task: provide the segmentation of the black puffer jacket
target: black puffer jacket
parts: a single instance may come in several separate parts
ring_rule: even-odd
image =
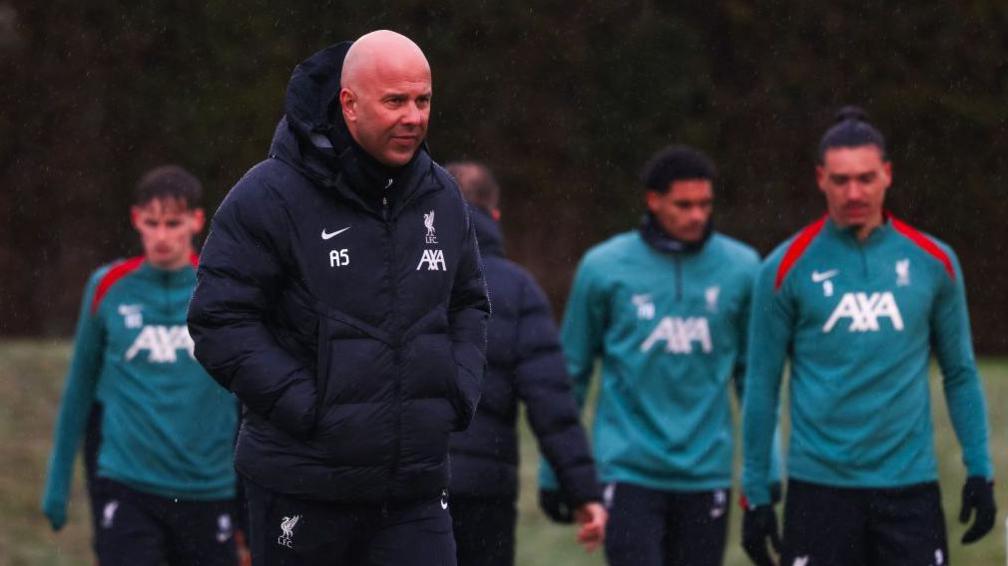
[[[430,159],[425,147],[401,170],[385,171],[353,143],[340,116],[337,98],[342,61],[349,43],[322,50],[296,68],[287,89],[285,116],[277,128],[268,159],[255,166],[232,188],[216,214],[202,254],[188,319],[198,359],[215,379],[235,393],[247,408],[236,448],[236,469],[260,485],[292,496],[349,502],[393,501],[435,496],[448,484],[448,441],[450,432],[465,429],[474,414],[485,364],[485,334],[489,308],[474,229],[454,179]]]
[[[518,442],[516,428],[519,399],[525,404],[527,416],[543,452],[558,475],[565,492],[574,504],[599,499],[600,493],[593,461],[566,372],[556,330],[545,295],[529,273],[502,255],[502,239],[496,223],[481,210],[472,207],[471,212],[484,261],[486,279],[494,310],[488,329],[488,369],[477,414],[468,430],[451,436],[452,495],[459,497],[515,497],[517,493]]]

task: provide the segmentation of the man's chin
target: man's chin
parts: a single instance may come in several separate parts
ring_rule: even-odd
[[[413,157],[418,147],[419,146],[409,149],[389,151],[382,155],[379,159],[383,164],[392,167],[401,167],[407,164]]]
[[[173,254],[167,253],[160,254],[158,253],[150,253],[146,255],[146,259],[149,264],[160,269],[165,269],[170,267],[181,261],[181,259]]]
[[[854,213],[856,214],[846,214],[842,216],[839,223],[844,227],[849,228],[858,228],[862,227],[868,223],[868,215],[866,214]]]
[[[704,235],[704,231],[701,227],[700,229],[694,231],[690,231],[679,235],[677,239],[686,244],[691,245],[699,243],[703,239]]]

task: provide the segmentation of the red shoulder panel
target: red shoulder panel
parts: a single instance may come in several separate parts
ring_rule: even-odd
[[[794,265],[811,243],[824,227],[827,217],[826,215],[815,222],[807,226],[802,230],[791,244],[786,251],[778,269],[775,280],[775,291],[779,289],[783,283],[787,275]]]
[[[940,261],[948,275],[955,281],[956,276],[954,267],[950,257],[932,240],[924,234],[911,226],[890,215],[889,219],[894,229],[912,241],[926,252]]]
[[[133,257],[120,262],[113,266],[102,278],[98,284],[91,307],[91,313],[96,314],[102,300],[112,286],[123,277],[140,267],[144,260],[143,256]]]

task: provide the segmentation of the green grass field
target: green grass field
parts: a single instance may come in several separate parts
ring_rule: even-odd
[[[92,563],[86,499],[79,471],[74,486],[68,527],[53,535],[38,509],[51,439],[52,428],[69,354],[69,344],[64,341],[0,341],[0,471],[0,565],[83,565]],[[574,530],[551,524],[538,510],[535,500],[536,446],[527,429],[523,428],[521,479],[525,488],[519,503],[520,520],[518,532],[517,564],[524,566],[602,565],[602,554],[587,555],[573,543]],[[940,391],[940,382],[935,374],[932,379],[936,425],[936,446],[941,464],[941,479],[949,525],[952,564],[966,566],[1005,565],[1005,535],[1002,512],[994,531],[978,544],[966,548],[957,543],[964,529],[955,520],[959,507],[959,491],[964,479],[959,450],[950,427]],[[1008,462],[1008,360],[985,359],[981,364],[989,406],[992,436],[991,447],[999,480],[1003,478]],[[747,565],[738,545],[739,512],[735,506],[725,565]],[[1008,487],[1002,479],[998,484],[998,505],[1008,506]]]

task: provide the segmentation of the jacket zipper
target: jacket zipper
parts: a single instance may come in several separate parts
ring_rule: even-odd
[[[394,371],[395,427],[393,458],[390,467],[390,474],[386,501],[391,500],[392,488],[395,484],[394,480],[397,474],[401,448],[402,418],[402,408],[401,391],[402,387],[401,362],[401,352],[402,344],[397,341],[394,345]],[[384,220],[389,244],[389,261],[391,281],[391,319],[395,325],[397,322],[397,316],[396,307],[398,299],[398,293],[394,239],[393,226],[389,218],[388,197],[382,196],[382,216]],[[386,190],[391,184],[390,181],[386,186]]]
[[[163,295],[164,312],[170,316],[173,314],[170,309],[171,305],[171,286],[170,273],[167,271],[163,273],[161,278]]]
[[[861,262],[862,272],[862,277],[864,281],[867,281],[869,277],[869,271],[867,257],[867,251],[868,239],[861,241],[855,237],[854,240],[859,252],[859,258]]]
[[[676,292],[675,291],[676,302],[681,301],[682,297],[682,273],[681,260],[679,256],[675,254],[674,258],[675,272],[675,282]]]

